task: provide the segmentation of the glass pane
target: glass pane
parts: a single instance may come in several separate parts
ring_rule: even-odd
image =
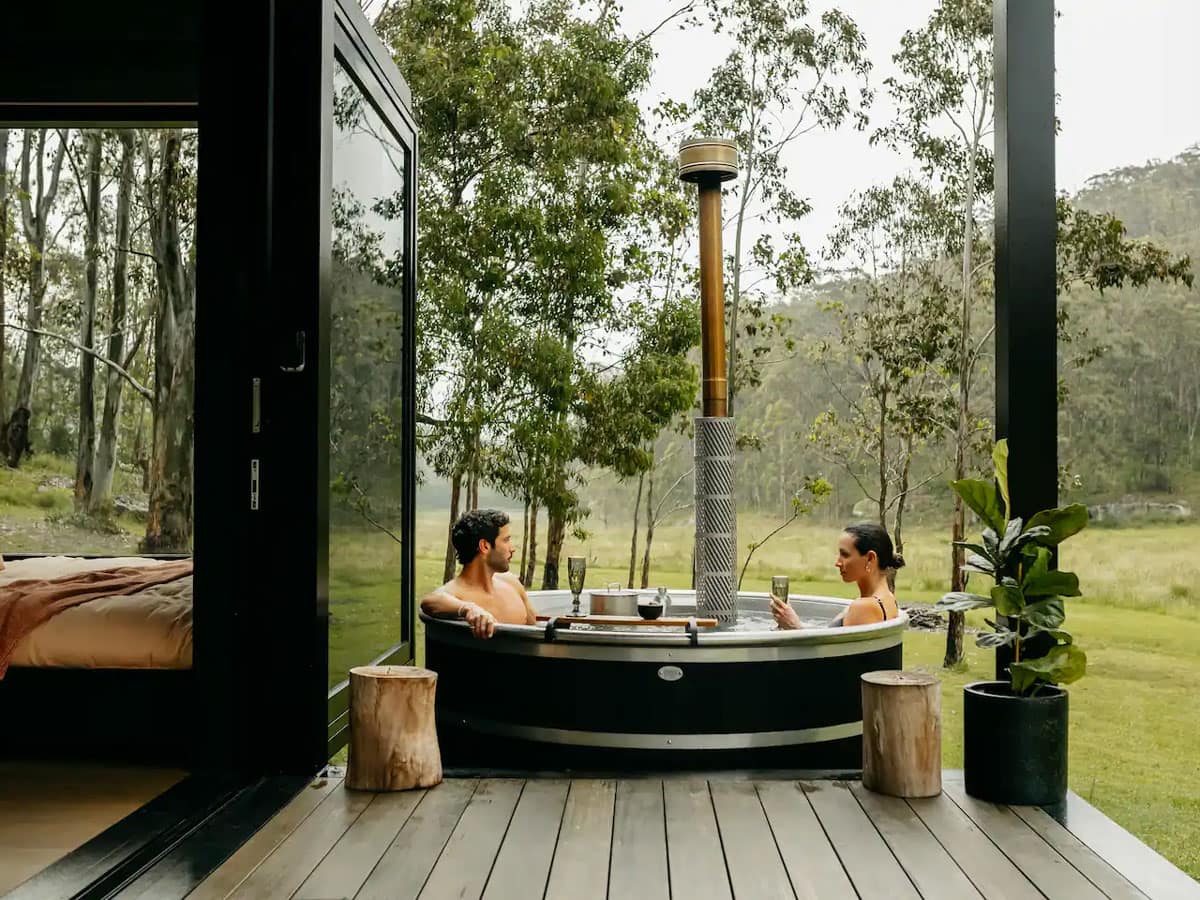
[[[332,298],[331,302],[329,631],[331,685],[347,677],[348,667],[367,663],[401,641],[402,406],[406,220],[405,200],[408,153],[339,65],[334,85]]]
[[[6,552],[81,554],[189,553],[192,545],[192,486],[195,291],[196,131],[172,129],[81,130],[83,129],[0,129],[0,413],[0,546]]]

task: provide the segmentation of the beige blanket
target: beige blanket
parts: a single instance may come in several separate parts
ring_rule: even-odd
[[[186,578],[189,596],[192,567],[191,560],[161,563],[149,560],[73,560],[75,566],[64,566],[62,557],[11,563],[0,577],[0,678],[10,663],[62,664],[61,660],[38,660],[38,646],[28,647],[31,638],[71,612],[99,605],[103,616],[118,623],[136,626],[145,615],[154,616],[159,606],[141,595],[157,590],[163,590]],[[110,632],[90,630],[88,643],[95,649],[129,642]],[[186,604],[187,648],[190,657],[190,595]],[[168,621],[180,618],[179,603],[165,617]],[[53,574],[66,568],[67,574]],[[23,646],[26,653],[17,654]]]

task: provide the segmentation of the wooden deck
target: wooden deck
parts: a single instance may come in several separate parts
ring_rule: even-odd
[[[590,779],[452,779],[429,791],[374,795],[345,790],[338,778],[316,781],[188,896],[197,900],[212,898],[475,898],[671,898],[942,898],[1200,898],[1200,885],[1073,794],[1069,801],[1066,827],[1039,809],[1000,807],[966,797],[959,773],[947,772],[944,793],[935,799],[905,801],[873,794],[857,783],[716,777],[614,780]]]

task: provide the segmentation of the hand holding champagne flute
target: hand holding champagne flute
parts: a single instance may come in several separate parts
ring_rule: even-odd
[[[788,602],[789,592],[789,578],[785,575],[777,575],[772,577],[771,584],[771,612],[780,629],[799,629],[801,625],[798,615]]]

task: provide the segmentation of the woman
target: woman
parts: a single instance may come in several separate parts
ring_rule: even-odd
[[[850,604],[849,608],[830,623],[830,627],[860,625],[880,622],[897,617],[899,612],[895,597],[888,586],[886,574],[887,569],[898,569],[904,565],[903,559],[894,553],[892,541],[883,527],[872,523],[856,523],[846,527],[839,540],[836,564],[843,581],[857,583],[860,596]],[[780,629],[798,629],[802,627],[798,614],[789,604],[772,598],[771,611]]]

